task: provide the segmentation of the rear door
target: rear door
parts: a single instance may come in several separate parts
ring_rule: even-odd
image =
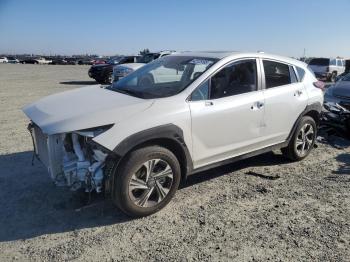
[[[295,67],[283,62],[273,60],[263,59],[260,64],[263,72],[263,82],[265,103],[264,126],[262,129],[262,134],[266,146],[282,142],[286,140],[294,125],[300,115],[305,109],[307,105],[308,97],[303,83],[298,81],[296,74]]]

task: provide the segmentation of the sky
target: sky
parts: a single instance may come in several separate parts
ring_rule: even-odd
[[[17,53],[52,54],[70,55],[75,54],[98,54],[102,55],[125,54],[136,54],[141,50],[147,48],[153,51],[167,50],[188,51],[211,51],[215,50],[236,51],[262,51],[289,56],[299,57],[303,55],[305,48],[306,56],[334,56],[350,57],[350,37],[349,22],[350,0],[206,0],[77,0],[0,0],[0,53],[13,54]]]

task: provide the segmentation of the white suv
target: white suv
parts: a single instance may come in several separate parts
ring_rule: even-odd
[[[336,58],[331,59],[329,58],[314,58],[309,61],[309,66],[313,71],[314,72],[316,77],[321,80],[335,82],[337,76],[341,75],[345,70],[345,61],[344,59]]]
[[[46,166],[53,180],[58,184],[66,184],[73,190],[84,187],[87,192],[94,190],[108,192],[117,206],[130,216],[145,216],[160,210],[171,200],[180,183],[189,175],[231,161],[248,157],[275,149],[282,149],[283,154],[293,160],[301,160],[308,155],[314,144],[323,98],[320,84],[304,63],[288,58],[260,53],[195,53],[187,52],[168,56],[155,60],[108,87],[90,86],[46,97],[24,108],[24,112],[32,121],[29,128],[33,136],[35,152]]]

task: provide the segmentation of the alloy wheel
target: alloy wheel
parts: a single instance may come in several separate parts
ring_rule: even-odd
[[[306,122],[300,130],[296,139],[295,148],[296,146],[296,151],[299,156],[300,157],[304,157],[310,150],[313,144],[315,137],[315,131],[312,125]]]
[[[158,204],[163,201],[168,194],[172,186],[173,182],[173,171],[169,164],[165,161],[161,159],[152,159],[143,163],[139,169],[133,174],[129,182],[129,196],[135,205],[142,207],[152,207]]]

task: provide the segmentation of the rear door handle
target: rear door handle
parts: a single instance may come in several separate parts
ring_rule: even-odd
[[[304,93],[300,90],[297,90],[294,94],[294,96],[300,96]]]
[[[206,101],[205,104],[205,106],[213,106],[213,102],[211,101]]]

